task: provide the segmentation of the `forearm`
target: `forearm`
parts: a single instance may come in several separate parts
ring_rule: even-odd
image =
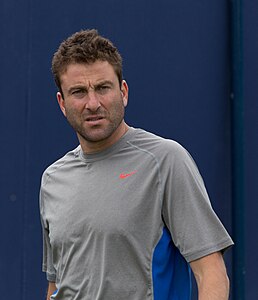
[[[54,282],[49,282],[47,293],[47,296],[46,300],[50,300],[51,295],[53,295],[53,294],[56,290],[56,286]]]
[[[197,279],[198,291],[198,300],[228,300],[229,298],[229,281],[227,276],[223,276],[223,278],[218,278],[217,274],[207,274],[204,279],[198,280]]]
[[[220,252],[217,252],[197,260],[190,263],[192,269],[197,283],[198,289],[198,300],[228,300],[229,296],[229,280],[227,274],[225,265],[222,256]]]

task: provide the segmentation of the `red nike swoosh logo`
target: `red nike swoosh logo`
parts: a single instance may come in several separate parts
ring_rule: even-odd
[[[132,171],[134,172],[126,173],[121,173],[119,177],[121,178],[119,179],[124,179],[136,173],[138,171]]]

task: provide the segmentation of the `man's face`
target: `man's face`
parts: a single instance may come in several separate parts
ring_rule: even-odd
[[[124,118],[124,109],[127,104],[128,94],[128,87],[124,80],[121,87],[117,77],[112,66],[107,61],[97,61],[91,64],[72,64],[68,65],[67,70],[60,76],[63,98],[60,92],[56,95],[61,109],[70,124],[77,133],[80,142],[85,151],[90,152],[96,150],[100,150],[110,145],[120,138],[124,132],[125,127]]]

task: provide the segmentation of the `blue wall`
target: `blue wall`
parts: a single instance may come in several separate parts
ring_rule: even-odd
[[[257,299],[258,295],[258,281],[256,256],[258,248],[257,230],[258,226],[258,220],[257,216],[258,208],[258,174],[257,170],[258,164],[258,94],[258,10],[258,3],[254,1],[246,0],[243,3],[243,39],[244,45],[243,49],[244,55],[243,64],[244,86],[243,95],[244,93],[244,107],[245,133],[244,137],[245,163],[245,211],[246,217],[245,232],[245,245],[246,277],[246,299]]]
[[[27,0],[22,2],[11,0],[2,0],[0,4],[1,63],[0,74],[1,99],[0,104],[1,156],[1,197],[0,206],[1,212],[0,235],[2,239],[0,250],[0,294],[2,299],[21,300],[44,299],[47,284],[41,270],[41,232],[38,208],[38,194],[41,174],[46,166],[77,145],[76,137],[59,110],[55,97],[56,90],[50,71],[52,55],[62,40],[72,33],[83,28],[97,28],[101,34],[109,38],[118,46],[124,59],[124,75],[129,85],[129,104],[126,116],[127,123],[135,127],[141,127],[163,136],[177,140],[189,150],[195,159],[205,180],[213,206],[227,228],[232,232],[231,164],[230,77],[230,61],[229,8],[227,2],[222,0],[171,1],[167,0],[108,0],[74,1],[51,1]],[[254,167],[257,163],[257,88],[256,79],[258,74],[257,47],[258,5],[246,0],[244,29],[245,41],[244,91],[245,107],[245,141],[246,165],[245,170],[246,192],[246,240],[245,249],[248,254],[246,261],[246,299],[255,299],[258,293],[256,282],[258,278],[253,261],[257,247],[257,241],[254,236],[258,223],[255,213],[257,209],[257,173]],[[225,255],[230,277],[232,264],[232,250]]]

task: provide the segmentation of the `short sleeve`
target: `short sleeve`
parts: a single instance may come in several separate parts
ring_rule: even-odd
[[[42,228],[43,246],[43,256],[42,267],[42,271],[46,273],[47,280],[53,282],[57,281],[56,280],[56,273],[55,269],[53,265],[53,257],[52,252],[49,235],[48,225],[44,214],[43,195],[42,189],[41,188],[40,195],[40,215]]]
[[[170,169],[167,176],[163,206],[163,214],[164,220],[170,232],[175,245],[188,262],[192,261],[212,253],[225,249],[233,244],[232,240],[214,211],[211,205],[203,180],[194,161],[188,152],[182,147],[179,144],[173,152],[173,157],[170,163]]]

